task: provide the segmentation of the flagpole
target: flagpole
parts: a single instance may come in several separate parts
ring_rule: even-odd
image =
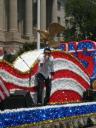
[[[37,0],[37,29],[40,30],[40,0]],[[41,33],[37,32],[37,50],[41,49],[40,48],[40,34]]]

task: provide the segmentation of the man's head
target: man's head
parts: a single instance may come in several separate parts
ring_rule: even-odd
[[[44,51],[44,55],[46,56],[50,56],[51,52],[51,49],[49,48],[45,48]]]

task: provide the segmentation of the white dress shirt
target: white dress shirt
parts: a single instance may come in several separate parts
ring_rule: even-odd
[[[38,59],[39,65],[38,72],[42,74],[46,79],[49,77],[50,77],[50,73],[54,71],[53,68],[53,57],[51,56],[48,58],[46,58],[44,54],[43,54],[39,56]]]

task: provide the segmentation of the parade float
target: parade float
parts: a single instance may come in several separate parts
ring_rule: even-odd
[[[29,51],[24,53],[17,57],[17,59],[12,63],[14,64],[10,64],[5,61],[0,61],[0,102],[1,100],[0,108],[2,108],[0,112],[0,128],[77,128],[95,126],[96,124],[96,101],[95,103],[96,96],[95,92],[96,86],[96,50],[95,52],[96,46],[96,42],[89,40],[85,40],[77,42],[66,42],[62,41],[57,49],[52,49],[52,55],[54,59],[54,75],[52,81],[51,93],[50,98],[48,105],[44,106],[36,106],[36,95],[35,76],[37,72],[38,68],[37,57],[43,53],[43,50],[39,50]],[[31,103],[30,105],[25,103],[29,103],[27,98],[21,98],[21,96],[19,92],[20,97],[12,101],[12,95],[14,95],[16,90],[20,91],[24,91],[30,93],[31,99],[29,102]],[[93,97],[92,97],[91,101],[84,99],[84,92],[91,89]],[[49,40],[49,33],[44,33],[47,37]],[[23,101],[26,105],[24,107]],[[44,91],[44,93],[46,89],[46,85]],[[38,31],[43,33],[43,31]],[[22,106],[17,106],[20,104]],[[17,95],[14,96],[17,97]]]
[[[85,102],[83,98],[83,93],[91,87],[92,82],[96,80],[95,73],[95,63],[96,65],[95,58],[95,52],[96,42],[89,40],[82,40],[84,41],[76,42],[68,42],[70,43],[61,42],[58,50],[52,50],[52,55],[54,59],[54,72],[55,70],[54,76],[52,82],[52,86],[51,91],[50,100],[47,106],[36,106],[36,90],[34,82],[34,78],[38,68],[38,64],[36,60],[37,57],[41,54],[42,54],[43,50],[37,51],[38,50],[32,51],[30,51],[26,52],[19,56],[17,58],[12,65],[4,61],[0,61],[0,84],[5,86],[8,90],[10,93],[7,93],[5,90],[4,97],[5,97],[9,96],[8,99],[9,98],[11,93],[14,93],[15,90],[24,90],[30,92],[32,99],[33,103],[32,106],[25,107],[12,109],[6,109],[2,111],[0,111],[0,128],[34,128],[40,128],[38,127],[44,128],[46,127],[51,128],[60,127],[64,128],[67,127],[71,127],[75,128],[87,126],[94,126],[96,123],[96,119],[95,121],[96,115],[95,116],[96,110],[96,103],[93,99],[92,102]],[[95,90],[95,86],[94,84],[94,88]]]

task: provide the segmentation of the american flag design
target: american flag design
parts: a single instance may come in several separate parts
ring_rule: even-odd
[[[4,80],[0,79],[0,102],[6,99],[6,97],[9,97],[10,95],[10,93],[3,81]]]
[[[52,82],[51,92],[50,99],[49,103],[56,103],[75,102],[81,102],[82,100],[84,90],[85,92],[90,86],[90,78],[88,73],[86,69],[82,64],[80,61],[79,61],[73,56],[64,52],[58,51],[54,51],[53,50],[52,55],[54,59],[54,76]],[[33,99],[37,98],[36,97],[36,89],[34,79],[35,81],[35,74],[37,73],[38,67],[38,63],[34,62],[34,63],[32,66],[31,70],[25,71],[27,72],[22,72],[18,70],[8,63],[4,61],[1,61],[0,64],[0,96],[1,100],[2,100],[6,99],[3,97],[9,96],[9,92],[13,92],[15,90],[22,89],[28,91],[30,91],[31,94]],[[2,95],[2,93],[4,90],[4,95]]]
[[[73,41],[69,42],[61,42],[60,45],[60,50],[65,51],[68,53],[69,53],[75,56],[84,66],[88,72],[90,76],[90,79],[96,79],[96,67],[95,69],[96,65],[96,42],[91,40],[87,40],[89,39],[85,40],[82,40],[78,42]]]

